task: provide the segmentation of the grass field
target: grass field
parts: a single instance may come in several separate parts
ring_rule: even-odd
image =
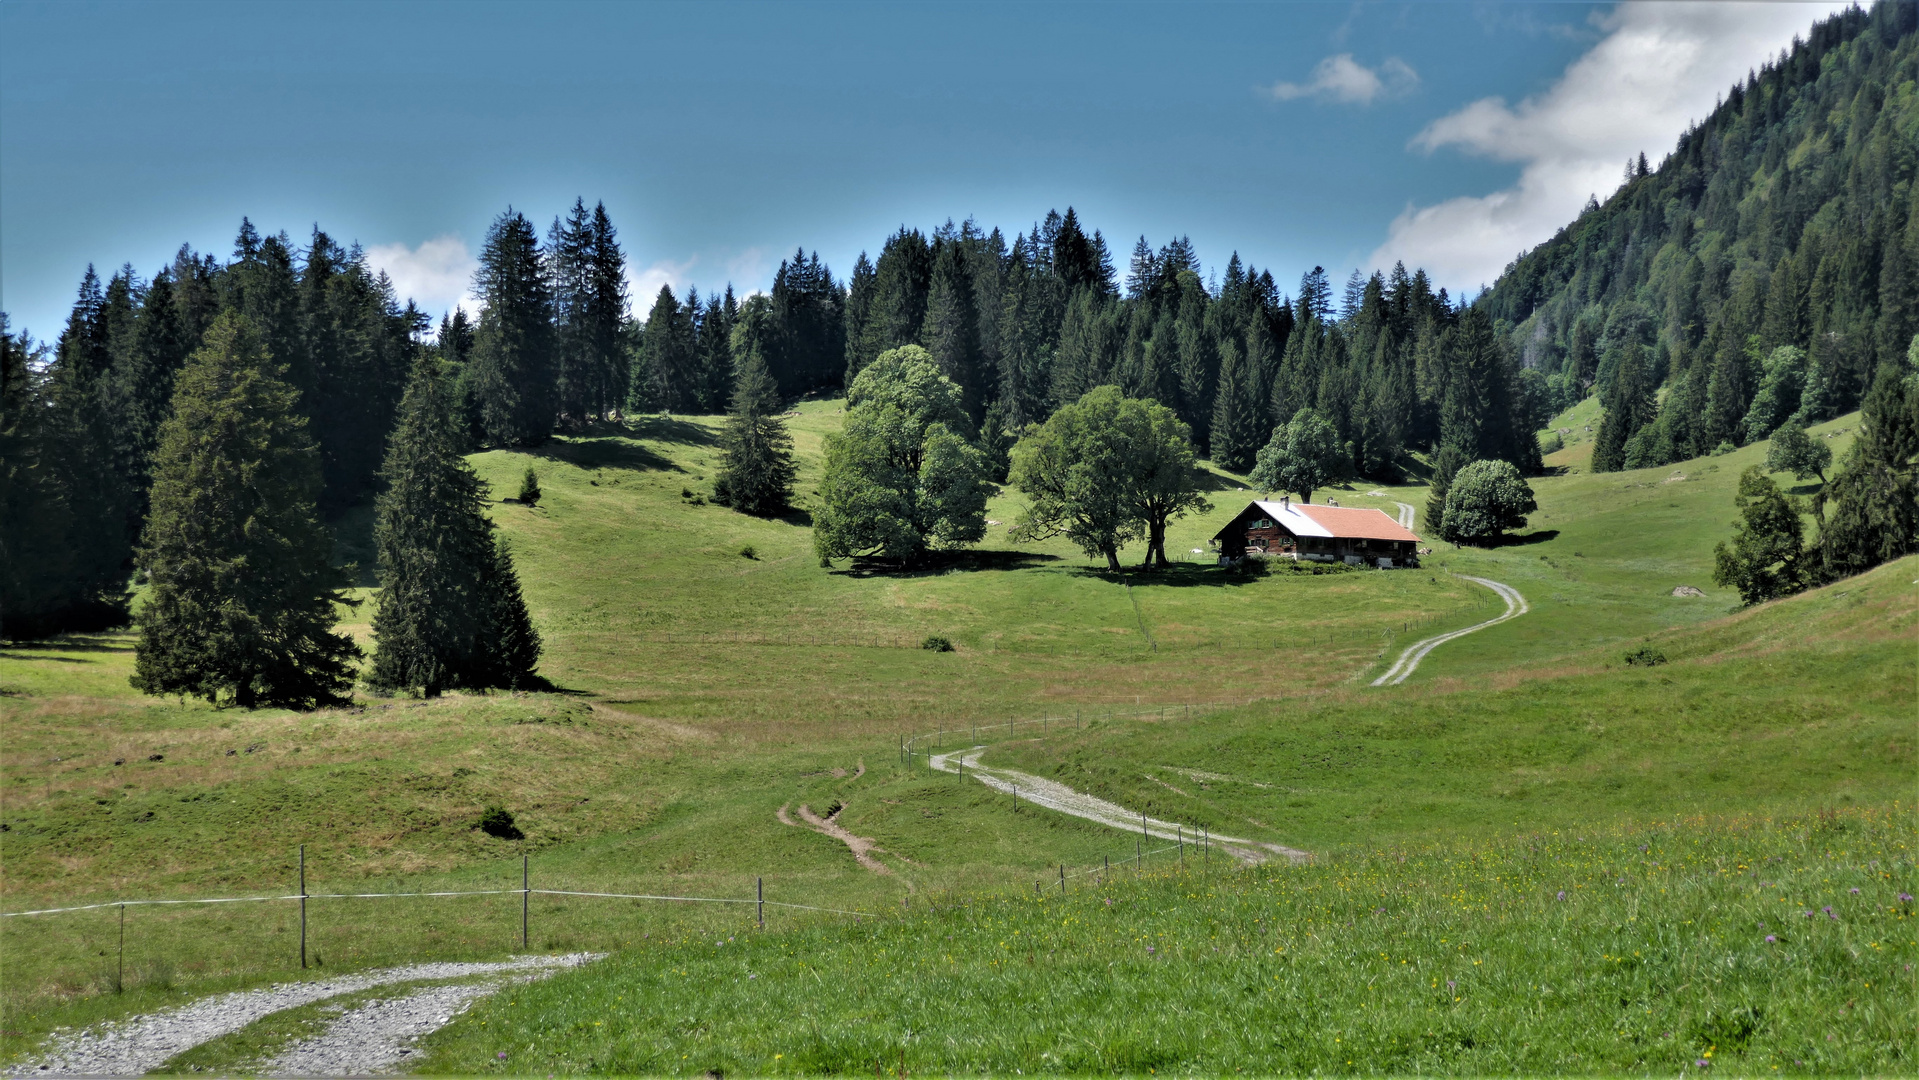
[[[440,1035],[426,1071],[458,1074],[611,1072],[661,1075],[1190,1074],[1907,1073],[1912,1067],[1914,937],[1910,803],[1788,820],[1663,819],[1640,827],[1530,833],[1492,844],[1383,849],[1328,857],[1308,866],[1219,873],[1190,858],[1185,866],[1069,892],[975,900],[884,922],[775,935],[695,936],[645,942],[606,962],[495,998]]]
[[[990,792],[897,761],[899,737],[1027,716],[1194,704],[1193,723],[1110,722],[1034,744],[1021,736],[991,754],[1136,807],[1329,854],[1394,844],[1501,843],[1516,832],[1692,815],[1776,814],[1910,798],[1915,562],[1739,616],[1709,578],[1711,544],[1727,534],[1735,478],[1765,447],[1642,473],[1588,474],[1577,441],[1551,460],[1564,474],[1534,481],[1542,510],[1520,542],[1482,552],[1441,546],[1424,571],[1237,578],[1211,568],[1206,539],[1250,497],[1241,478],[1216,473],[1212,513],[1174,525],[1168,547],[1193,559],[1164,573],[1112,575],[1064,544],[1010,544],[1017,495],[996,497],[979,550],[911,573],[818,566],[804,512],[766,522],[708,504],[717,418],[648,419],[520,453],[488,452],[472,459],[499,494],[512,491],[529,460],[541,471],[542,504],[493,508],[515,552],[556,692],[389,699],[362,693],[353,708],[307,713],[224,710],[133,694],[129,636],[71,638],[1,650],[0,897],[7,911],[101,900],[292,892],[299,845],[305,845],[310,890],[368,892],[518,887],[523,854],[539,887],[745,898],[763,878],[769,900],[879,912],[1029,888],[1047,867],[1092,865],[1131,841],[1084,821],[1014,809]],[[1,922],[0,1058],[17,1056],[51,1029],[289,974],[298,941],[293,905],[281,902],[202,909],[131,909],[125,981],[119,981],[114,910]],[[434,900],[313,901],[311,946],[328,972],[418,958],[486,959],[518,948],[518,895]],[[534,897],[534,948],[609,947],[745,927],[745,908]],[[1403,688],[1365,686],[1411,640],[1474,623],[1502,606],[1455,571],[1507,581],[1529,597],[1532,613],[1441,647]],[[803,503],[817,481],[820,439],[839,424],[838,402],[806,402],[794,419]],[[844,843],[777,816],[840,803],[839,824],[877,843],[885,875],[859,868]],[[1425,488],[1357,486],[1325,493],[1346,505],[1425,504]],[[493,840],[471,826],[490,803],[512,809],[527,839]],[[1651,639],[1673,662],[1650,670],[1622,668],[1620,653]],[[368,517],[343,523],[341,551],[365,560]],[[773,924],[800,934],[827,917],[777,909]],[[953,654],[917,648],[929,633],[955,641]],[[345,616],[365,643],[371,605]],[[1705,599],[1670,596],[1679,583],[1706,589]]]

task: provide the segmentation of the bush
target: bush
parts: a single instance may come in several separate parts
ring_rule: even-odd
[[[506,840],[524,839],[524,833],[516,826],[514,815],[503,807],[494,805],[488,806],[474,826],[487,835]]]
[[[954,652],[954,645],[947,637],[936,635],[926,637],[922,644],[922,649],[938,652]]]
[[[537,473],[532,465],[528,465],[523,475],[521,486],[518,495],[518,501],[529,506],[537,505],[542,493],[538,481]]]
[[[741,557],[751,560],[757,560],[757,550],[754,545],[748,544],[741,547],[738,553]]]
[[[1666,655],[1647,644],[1633,651],[1626,653],[1624,657],[1625,663],[1630,666],[1638,666],[1653,667],[1668,662]]]

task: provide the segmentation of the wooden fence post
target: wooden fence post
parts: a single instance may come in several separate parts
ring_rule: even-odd
[[[300,965],[303,970],[307,968],[307,893],[304,870],[304,845],[300,845],[299,850],[300,935]]]
[[[764,930],[764,908],[763,885],[763,877],[756,877],[756,893],[759,929]]]
[[[530,881],[529,856],[523,853],[522,924],[522,950],[528,949],[529,933],[530,903]]]

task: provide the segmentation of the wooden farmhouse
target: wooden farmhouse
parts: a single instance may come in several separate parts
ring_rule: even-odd
[[[1308,504],[1291,504],[1289,497],[1276,501],[1253,501],[1212,539],[1223,563],[1250,556],[1335,561],[1384,569],[1418,567],[1418,537],[1380,510]]]

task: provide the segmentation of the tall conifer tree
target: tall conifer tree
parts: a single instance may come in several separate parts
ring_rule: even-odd
[[[770,517],[785,510],[790,501],[796,469],[792,452],[792,440],[779,414],[782,406],[778,389],[757,349],[750,349],[741,361],[734,386],[730,413],[723,436],[723,457],[720,471],[715,480],[715,501],[746,513]]]
[[[472,354],[472,383],[486,440],[499,446],[530,445],[544,441],[552,432],[555,416],[554,399],[553,310],[536,233],[529,219],[509,208],[489,228],[475,281],[483,306]]]
[[[417,690],[430,697],[449,687],[517,687],[535,684],[538,647],[511,562],[484,512],[486,487],[462,457],[463,433],[450,393],[432,358],[416,362],[381,472],[387,487],[377,501],[376,535],[381,591],[373,626],[376,642],[371,680],[379,686]],[[532,641],[532,657],[524,656],[526,641]]]
[[[140,618],[133,686],[153,695],[187,694],[246,707],[268,705],[304,708],[342,701],[353,683],[350,661],[360,653],[349,637],[332,632],[349,578],[331,563],[331,537],[318,518],[317,501],[322,484],[318,449],[297,406],[297,395],[245,317],[229,312],[219,317],[179,378],[171,416],[164,426],[155,465],[151,513],[138,557],[152,584]]]

